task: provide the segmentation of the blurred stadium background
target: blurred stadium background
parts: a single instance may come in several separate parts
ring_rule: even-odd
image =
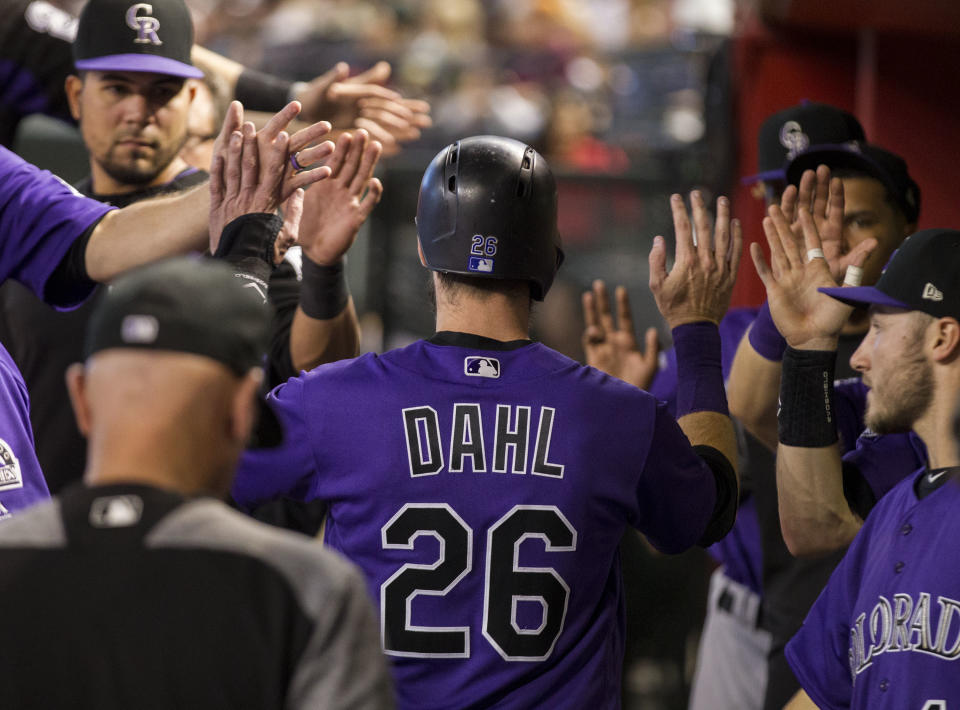
[[[393,83],[406,94],[431,101],[435,126],[418,142],[381,165],[385,196],[350,257],[351,287],[363,320],[365,350],[383,350],[428,334],[432,329],[425,274],[416,257],[414,216],[420,175],[430,158],[446,143],[469,134],[496,133],[528,141],[546,155],[559,177],[561,226],[568,259],[552,292],[535,317],[538,338],[581,360],[579,296],[594,277],[629,287],[638,327],[657,325],[668,340],[647,289],[647,252],[656,233],[671,237],[667,194],[698,187],[711,196],[729,194],[749,240],[759,240],[762,205],[739,180],[756,170],[755,133],[766,115],[806,98],[845,107],[859,116],[870,140],[903,154],[923,192],[921,227],[960,226],[960,205],[955,186],[960,144],[960,3],[953,0],[545,0],[186,0],[194,12],[199,42],[247,65],[293,79],[307,80],[345,59],[357,72],[384,58],[393,64]],[[702,552],[669,559],[651,558],[635,539],[623,547],[630,592],[625,707],[631,710],[685,707],[710,564]],[[73,128],[35,116],[22,124],[15,148],[26,157],[72,181],[87,173],[86,158]],[[747,257],[735,295],[735,304],[759,304],[763,292]],[[76,12],[83,2],[55,2]]]

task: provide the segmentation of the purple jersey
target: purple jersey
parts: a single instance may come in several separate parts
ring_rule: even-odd
[[[855,448],[843,455],[844,468],[854,467],[858,473],[869,487],[874,498],[878,500],[919,467],[925,465],[927,460],[926,448],[922,440],[913,432],[878,435],[866,429],[857,440]]]
[[[786,655],[798,680],[816,705],[822,709],[861,708],[872,710],[944,710],[947,699],[960,698],[960,673],[955,666],[960,653],[960,583],[955,556],[956,541],[960,533],[960,485],[954,479],[919,500],[914,485],[920,474],[906,477],[878,503],[808,615],[802,628],[786,647]]]
[[[380,613],[384,650],[392,658],[400,705],[405,708],[575,708],[619,706],[625,616],[617,554],[624,528],[634,526],[665,552],[678,552],[696,543],[712,518],[717,489],[713,472],[696,454],[666,407],[644,392],[535,343],[469,347],[420,341],[403,349],[323,366],[279,386],[270,397],[288,433],[282,449],[247,452],[235,482],[233,497],[244,506],[278,495],[330,501],[324,541],[362,567]]]
[[[81,197],[58,178],[27,163],[5,148],[0,147],[0,282],[10,278],[21,281],[42,299],[46,282],[75,241],[112,207]],[[0,519],[16,509],[21,509],[49,495],[36,458],[29,421],[29,401],[22,377],[6,351],[0,346],[0,486]],[[62,303],[56,305],[67,306],[76,304]]]

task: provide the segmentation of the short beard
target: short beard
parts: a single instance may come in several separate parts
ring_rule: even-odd
[[[878,434],[900,433],[910,431],[914,425],[928,410],[933,400],[934,387],[932,366],[919,351],[896,375],[880,387],[881,391],[895,394],[887,394],[882,405],[877,403],[878,391],[875,383],[873,387],[872,398],[868,398],[867,410],[865,416],[865,425]]]
[[[98,161],[101,168],[114,180],[119,183],[134,186],[145,187],[151,184],[170,164],[177,156],[186,142],[187,137],[185,133],[181,141],[164,151],[159,147],[155,149],[155,160],[147,167],[141,168],[142,161],[122,162],[114,159],[112,147],[103,160]]]

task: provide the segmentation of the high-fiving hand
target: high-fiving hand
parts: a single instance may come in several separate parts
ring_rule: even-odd
[[[663,236],[656,236],[649,257],[650,276],[649,285],[661,313],[671,329],[682,324],[708,320],[718,325],[729,305],[742,251],[742,231],[739,221],[730,217],[729,200],[725,197],[718,198],[716,223],[713,229],[701,192],[694,190],[690,197],[693,216],[692,226],[681,196],[676,194],[671,197],[671,207],[676,237],[675,262],[669,274],[666,269],[666,246]],[[693,230],[696,226],[696,240]]]
[[[606,286],[602,280],[594,280],[591,291],[583,292],[582,303],[586,328],[582,338],[587,364],[642,389],[648,389],[658,368],[658,357],[659,347],[657,330],[651,326],[645,333],[645,349],[641,350],[636,339],[631,308],[626,289],[619,285],[615,291],[617,318],[615,324]]]

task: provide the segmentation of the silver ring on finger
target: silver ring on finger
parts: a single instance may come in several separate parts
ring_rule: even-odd
[[[808,250],[806,255],[808,263],[814,259],[819,258],[825,258],[824,251],[820,248],[813,248]]]

